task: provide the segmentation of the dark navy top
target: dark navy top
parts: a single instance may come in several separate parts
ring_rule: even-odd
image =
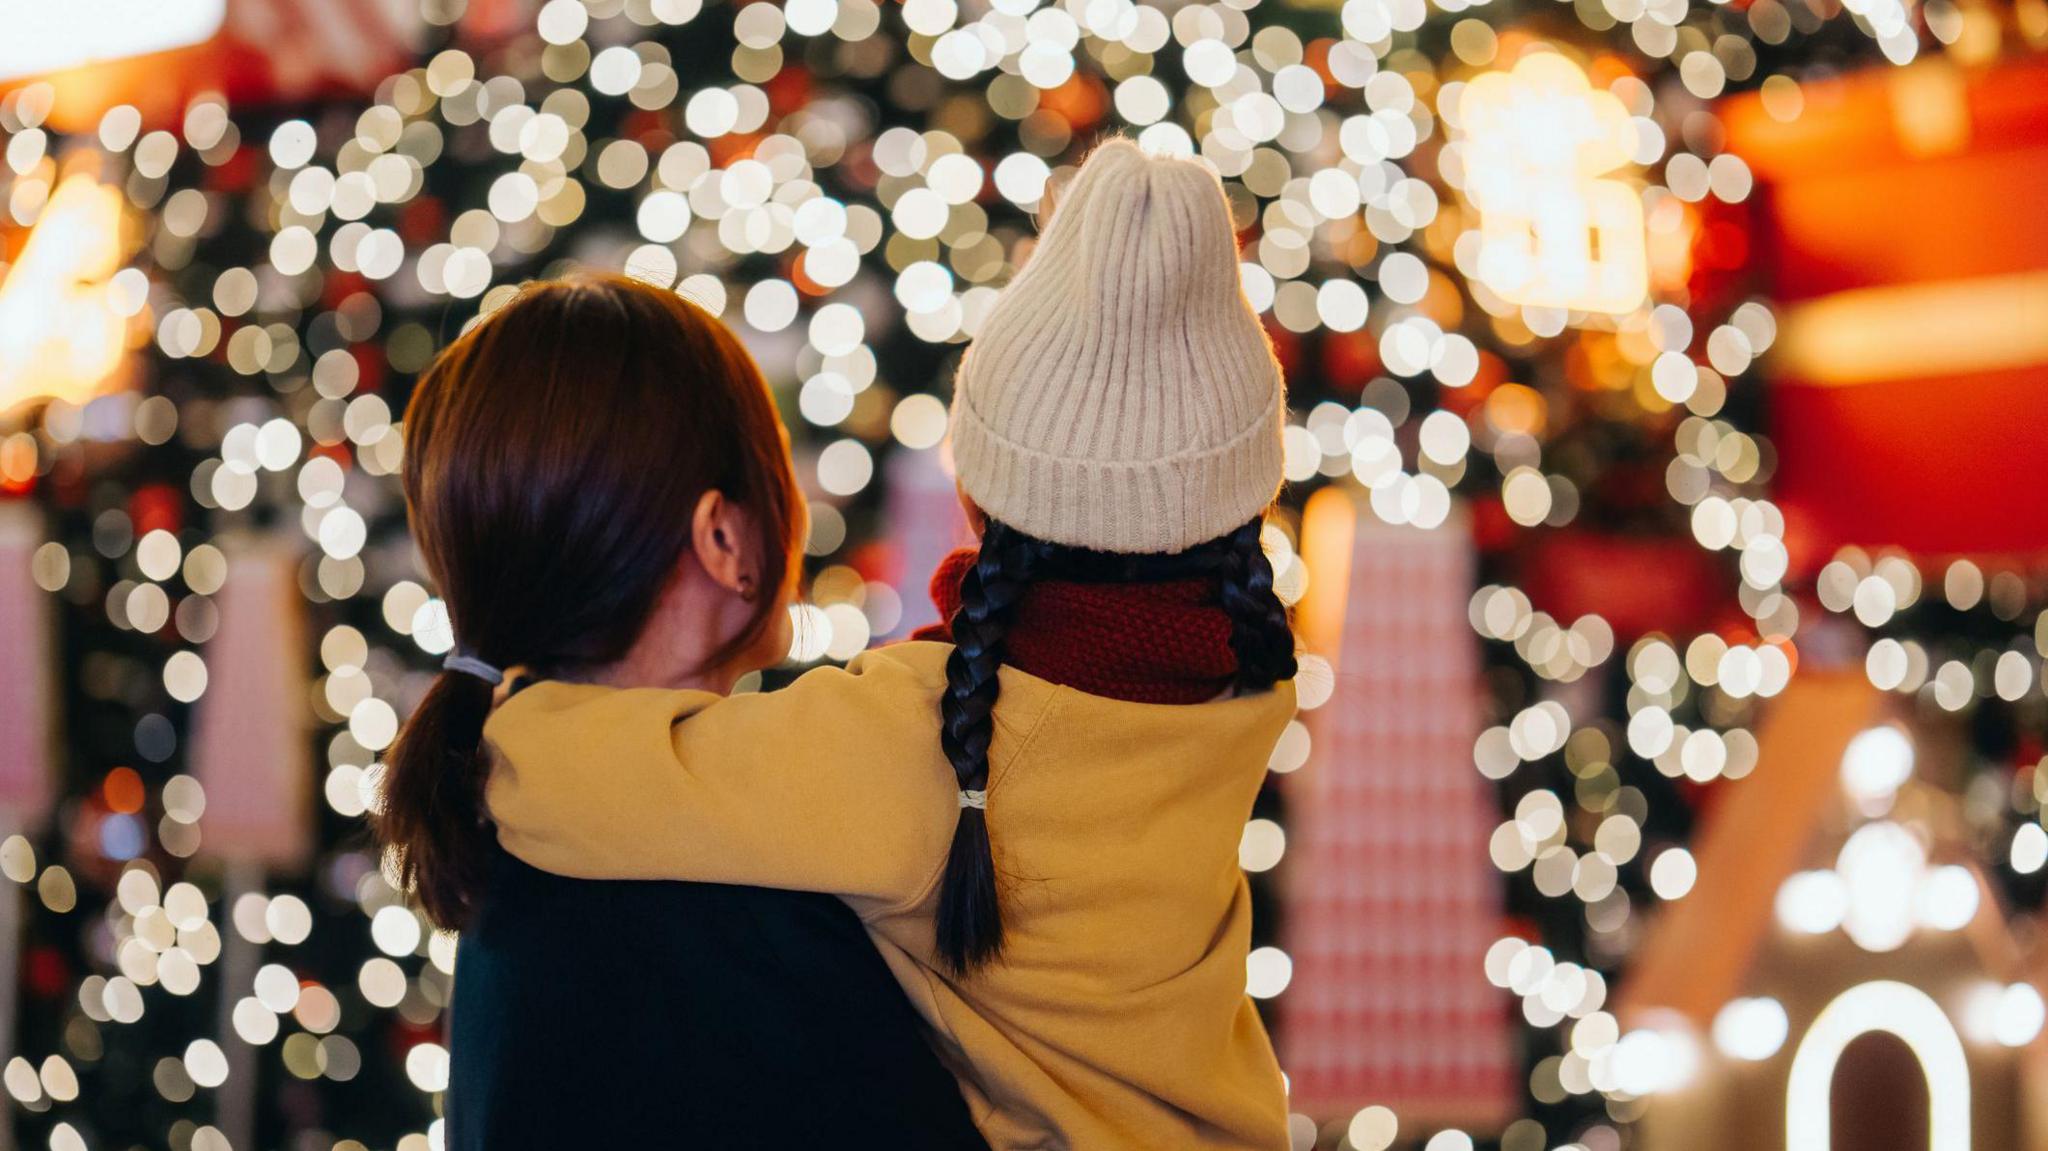
[[[573,880],[538,871],[499,851],[484,900],[460,941],[450,1021],[451,1083],[446,1099],[449,1151],[591,1148],[875,1148],[985,1151],[954,1082],[927,1045],[913,1010],[849,907],[826,895],[705,884]]]

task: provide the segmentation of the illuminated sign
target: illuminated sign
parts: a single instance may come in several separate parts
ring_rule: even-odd
[[[223,23],[227,0],[93,0],[87,5],[42,1],[0,5],[0,20],[5,20],[6,34],[0,36],[0,81],[44,74],[83,65],[188,46],[210,39]]]
[[[1648,285],[1646,239],[1641,195],[1630,183],[1606,177],[1630,163],[1632,129],[1627,111],[1613,93],[1593,89],[1578,65],[1554,52],[1526,55],[1510,72],[1490,72],[1469,82],[1458,103],[1466,197],[1481,219],[1477,278],[1501,298],[1516,304],[1607,313],[1630,313],[1644,302]]]
[[[73,174],[62,181],[48,199],[21,252],[0,283],[0,412],[30,397],[47,396],[79,403],[89,398],[121,362],[127,319],[117,307],[107,281],[118,268],[121,254],[121,193],[87,175]]]
[[[1915,1057],[1925,1077],[1929,1102],[1929,1151],[1971,1151],[1969,1069],[1961,1040],[1941,1008],[1922,991],[1900,982],[1876,981],[1852,987],[1828,1005],[1810,1027],[1794,1058],[1787,1091],[1786,1142],[1787,1151],[1827,1151],[1831,1146],[1831,1090],[1836,1065],[1849,1042],[1866,1033],[1885,1030],[1902,1040]]]

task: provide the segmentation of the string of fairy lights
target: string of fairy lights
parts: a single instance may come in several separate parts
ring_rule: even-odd
[[[1733,88],[1760,88],[1771,116],[1801,115],[1800,76],[1770,68],[1805,42],[1904,62],[1961,34],[1948,0],[1851,2],[1832,24],[1802,0],[1730,6],[1658,0],[1222,3],[804,0],[705,6],[698,0],[548,0],[512,45],[446,47],[379,85],[367,106],[257,123],[204,96],[167,129],[116,106],[89,136],[49,130],[54,89],[32,83],[0,101],[6,215],[23,228],[56,211],[81,173],[121,191],[141,245],[105,282],[104,305],[163,370],[204,363],[238,386],[202,403],[134,393],[47,403],[35,423],[0,439],[0,480],[21,488],[106,439],[193,449],[185,493],[216,532],[272,521],[310,548],[303,591],[338,614],[318,638],[323,798],[338,816],[362,816],[425,659],[453,646],[445,610],[409,566],[392,481],[404,457],[399,413],[371,376],[417,372],[447,335],[428,316],[467,322],[501,304],[520,279],[578,264],[617,268],[685,294],[740,328],[794,405],[816,560],[793,663],[848,658],[899,623],[906,589],[863,575],[845,554],[886,452],[938,447],[945,405],[916,370],[970,339],[1030,245],[1031,219],[1100,128],[1212,162],[1247,233],[1243,286],[1282,339],[1359,349],[1369,383],[1298,367],[1285,467],[1294,484],[1346,483],[1382,521],[1436,528],[1460,497],[1493,500],[1520,530],[1564,527],[1586,512],[1585,429],[1623,430],[1665,456],[1664,489],[1700,548],[1731,553],[1747,634],[1650,635],[1624,648],[1600,615],[1554,620],[1517,587],[1493,582],[1470,599],[1473,629],[1538,686],[1477,738],[1475,766],[1514,797],[1489,846],[1493,863],[1548,899],[1582,904],[1586,954],[1510,937],[1493,947],[1486,972],[1561,1049],[1536,1063],[1530,1089],[1546,1105],[1585,1099],[1567,1132],[1522,1119],[1501,1145],[1531,1151],[1633,1113],[1660,1081],[1653,1038],[1625,1034],[1605,1000],[1639,901],[1682,899],[1697,876],[1685,847],[1646,838],[1650,800],[1616,769],[1631,754],[1674,780],[1741,780],[1757,763],[1752,706],[1787,687],[1802,623],[1779,511],[1765,496],[1773,451],[1732,410],[1777,324],[1761,300],[1710,318],[1689,312],[1685,260],[1704,204],[1745,201],[1752,174],[1722,147],[1709,101]],[[234,1036],[199,1036],[150,1071],[158,1095],[181,1103],[229,1076],[225,1042],[271,1047],[297,1078],[349,1080],[366,1056],[339,1027],[344,998],[430,1025],[453,973],[453,939],[427,931],[373,860],[345,879],[376,950],[350,985],[322,986],[271,962],[229,995]],[[96,1029],[135,1024],[158,998],[198,994],[229,932],[276,949],[304,944],[316,919],[299,895],[244,894],[229,907],[139,861],[122,871],[77,1008]],[[101,561],[118,571],[92,598],[115,627],[162,640],[152,671],[169,700],[204,705],[215,596],[232,576],[220,546],[200,533],[142,532],[111,507],[93,519],[89,554],[54,540],[34,557],[40,586],[75,595]],[[1948,653],[1926,640],[1882,638],[1868,646],[1870,682],[1950,710],[2036,691],[2048,630],[2018,577],[1961,562],[1942,576],[1945,601],[2014,625],[2011,645]],[[1554,209],[1553,195],[1586,199],[1585,229],[1636,229],[1638,264],[1557,270],[1489,232],[1488,221]],[[1928,593],[1909,559],[1844,552],[1822,570],[1815,590],[1825,611],[1880,628]],[[0,1081],[29,1110],[91,1111],[73,1064],[107,1040],[72,1029],[71,1052],[15,1057]],[[128,828],[110,858],[199,855],[203,788],[182,774],[159,787],[160,822]],[[1564,110],[1606,160],[1598,172],[1554,171],[1513,146],[1517,100]],[[72,874],[17,835],[0,847],[0,870],[60,912],[79,900]],[[1471,1147],[1465,1132],[1404,1132],[1392,1112],[1368,1107],[1342,1133],[1356,1151],[1427,1137],[1430,1151]],[[1628,686],[1620,715],[1588,714],[1545,690],[1600,673],[1618,658]],[[1267,538],[1290,603],[1313,580],[1285,516]],[[404,1073],[427,1096],[446,1088],[447,1052],[425,1038],[408,1045]],[[1282,826],[1263,817],[1246,828],[1242,861],[1265,872],[1285,854]],[[1286,993],[1285,953],[1262,947],[1247,982],[1262,998]],[[708,26],[731,39],[721,70],[679,66]],[[260,168],[244,198],[213,191],[210,173],[252,157]],[[451,167],[467,173],[468,198],[411,211]],[[168,1136],[179,1149],[226,1146],[220,1130],[183,1120]],[[2013,840],[2012,866],[2048,862],[2048,832]],[[228,225],[253,227],[260,245],[215,253]],[[68,1119],[51,1127],[52,1151],[89,1146]],[[398,1140],[403,1151],[440,1145],[437,1120]],[[463,5],[436,0],[425,18],[451,26]],[[1275,762],[1307,760],[1305,729]]]

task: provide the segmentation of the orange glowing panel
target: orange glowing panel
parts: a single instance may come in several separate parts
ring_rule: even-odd
[[[121,258],[122,205],[120,191],[83,173],[65,177],[48,199],[17,260],[0,283],[0,412],[36,396],[79,402],[89,399],[121,363],[127,322],[108,286]]]
[[[1309,497],[1304,509],[1301,527],[1301,556],[1312,576],[1307,591],[1296,609],[1296,626],[1311,650],[1335,662],[1340,652],[1349,594],[1351,561],[1358,522],[1358,508],[1346,491],[1337,487],[1325,487]]]
[[[94,0],[89,14],[69,4],[18,4],[6,9],[7,34],[0,37],[0,80],[16,79],[191,45],[208,40],[220,28],[226,13],[226,0]]]
[[[1631,312],[1643,304],[1648,290],[1648,257],[1642,203],[1635,186],[1610,176],[1631,163],[1633,129],[1625,108],[1613,93],[1594,89],[1579,66],[1556,52],[1538,51],[1523,57],[1510,72],[1488,72],[1469,82],[1459,102],[1466,198],[1480,216],[1478,278],[1500,297],[1516,304],[1615,314]]]

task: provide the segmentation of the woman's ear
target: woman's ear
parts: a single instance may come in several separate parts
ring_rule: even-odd
[[[709,490],[701,497],[693,514],[692,543],[694,555],[709,577],[720,586],[749,599],[755,592],[757,561],[752,553],[754,537],[744,510],[717,490]]]

